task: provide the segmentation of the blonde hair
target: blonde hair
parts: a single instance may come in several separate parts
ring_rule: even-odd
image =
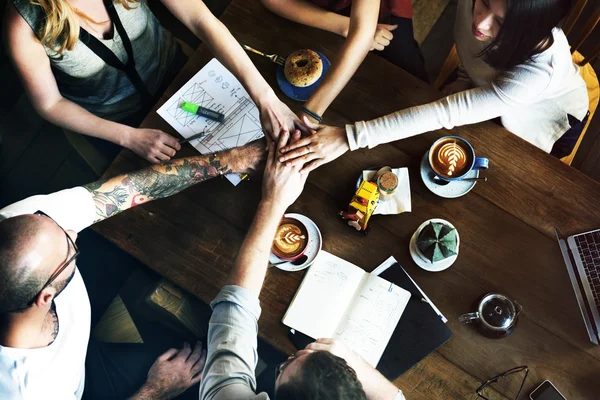
[[[38,35],[43,45],[61,54],[65,49],[72,50],[76,43],[79,37],[79,30],[80,26],[77,15],[93,23],[99,24],[86,15],[73,8],[67,0],[31,0],[31,4],[40,6],[44,11],[45,17],[45,21],[40,28]],[[135,3],[141,0],[114,0],[114,3],[121,4],[127,11],[135,7],[129,3]]]

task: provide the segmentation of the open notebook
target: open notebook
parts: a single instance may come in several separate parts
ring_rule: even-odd
[[[286,325],[315,339],[332,337],[342,340],[374,367],[376,367],[411,296],[409,292],[344,260],[322,250],[314,264],[310,267],[282,321]]]

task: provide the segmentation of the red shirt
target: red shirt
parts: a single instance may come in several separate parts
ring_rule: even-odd
[[[379,20],[380,22],[385,23],[387,18],[391,15],[404,18],[412,18],[412,9],[411,0],[381,0]],[[334,12],[342,14],[349,15],[348,11],[353,0],[310,0],[315,4]]]

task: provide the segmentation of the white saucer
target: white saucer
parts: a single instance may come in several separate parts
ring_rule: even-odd
[[[310,266],[316,258],[322,247],[322,237],[319,229],[313,221],[304,215],[293,213],[284,214],[284,217],[294,218],[303,223],[307,228],[309,239],[306,250],[304,254],[309,258],[301,265],[295,265],[291,262],[275,266],[280,269],[286,271],[297,271],[302,270]],[[270,253],[269,262],[274,263],[280,263],[284,261],[279,258],[272,253]]]
[[[477,181],[463,181],[465,180],[452,181],[445,185],[441,185],[433,180],[433,172],[429,164],[428,158],[429,152],[427,152],[423,157],[420,166],[420,175],[425,185],[430,191],[439,196],[445,198],[457,198],[462,196],[469,192],[476,185]],[[479,176],[479,170],[472,170],[463,177],[468,178],[475,178]]]
[[[451,227],[456,229],[451,223],[446,220],[435,218],[426,221],[422,224],[419,227],[412,236],[409,245],[409,252],[414,262],[423,269],[430,272],[440,272],[450,267],[456,260],[458,256],[460,245],[460,238],[457,230],[456,232],[457,238],[457,254],[453,256],[438,262],[432,263],[421,255],[416,245],[417,236],[424,227],[431,222],[440,222],[448,225]]]

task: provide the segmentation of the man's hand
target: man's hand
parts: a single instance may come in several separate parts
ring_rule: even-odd
[[[298,117],[290,110],[288,106],[279,100],[273,91],[267,95],[265,99],[257,102],[260,113],[261,124],[264,132],[268,139],[278,141],[281,132],[287,131],[292,134],[295,130],[299,129],[303,131],[307,131],[307,129]]]
[[[394,36],[392,32],[397,29],[398,25],[378,24],[370,51],[375,50],[381,51],[389,45]]]
[[[159,356],[148,372],[147,380],[138,393],[132,397],[132,400],[155,399],[171,399],[179,395],[195,384],[201,381],[203,371],[206,361],[207,351],[202,349],[202,342],[197,342],[192,352],[190,345],[186,342],[181,350],[171,349]]]
[[[345,129],[337,127],[313,124],[308,119],[304,119],[305,125],[317,132],[307,137],[301,139],[282,148],[279,157],[279,161],[294,167],[302,166],[302,173],[307,173],[329,162],[334,160],[349,150]]]
[[[289,139],[289,133],[283,130],[277,143],[271,142],[269,145],[269,152],[264,175],[262,194],[263,201],[271,202],[276,206],[284,210],[296,200],[302,191],[308,175],[308,173],[300,173],[302,165],[293,166],[282,163],[277,159],[280,152]]]
[[[140,129],[132,128],[128,133],[124,141],[123,146],[130,149],[141,157],[155,164],[157,164],[163,161],[167,161],[174,157],[177,151],[182,147],[174,137],[160,130],[154,129]]]

